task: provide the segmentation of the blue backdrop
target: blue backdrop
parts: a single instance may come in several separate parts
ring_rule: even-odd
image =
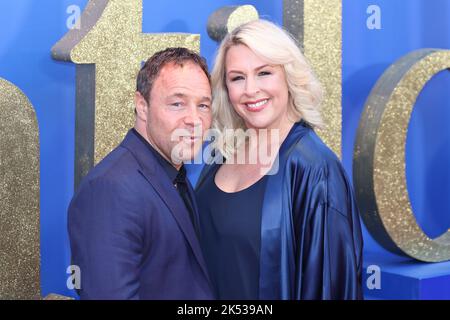
[[[0,2],[0,76],[14,83],[28,96],[36,110],[40,132],[41,168],[41,272],[42,294],[56,293],[74,295],[66,286],[66,268],[71,264],[66,224],[66,211],[73,192],[74,148],[75,82],[75,68],[72,64],[53,61],[50,56],[50,49],[68,30],[65,22],[71,15],[65,11],[71,5],[78,5],[82,11],[88,0],[18,0]],[[343,163],[351,176],[351,162],[356,130],[365,101],[375,83],[388,66],[410,51],[425,47],[450,48],[450,0],[373,0],[343,0]],[[449,150],[450,128],[446,123],[450,119],[449,98],[450,76],[448,72],[443,72],[432,79],[419,97],[411,120],[407,143],[407,180],[411,201],[419,223],[428,235],[434,237],[450,228],[450,200],[447,196],[450,190]],[[201,52],[212,66],[216,43],[207,37],[206,28],[208,16],[218,8],[227,5],[252,4],[258,9],[260,16],[282,24],[282,0],[237,1],[227,0],[206,1],[198,0],[184,1],[178,0],[158,1],[144,0],[143,32],[184,32],[201,34]],[[381,15],[381,29],[368,29],[367,22],[371,15],[366,10],[371,4],[379,7]],[[365,250],[390,256],[376,244],[365,231]],[[191,176],[195,179],[195,167]]]

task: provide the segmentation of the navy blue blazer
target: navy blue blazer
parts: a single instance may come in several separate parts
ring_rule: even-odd
[[[160,165],[146,145],[133,132],[128,132],[122,143],[87,174],[72,200],[68,212],[68,225],[72,257],[72,264],[80,266],[81,271],[81,288],[79,292],[81,299],[214,299],[202,252],[187,210],[181,197]],[[194,200],[192,187],[188,186]]]

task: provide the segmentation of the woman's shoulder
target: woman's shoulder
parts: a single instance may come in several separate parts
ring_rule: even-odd
[[[291,147],[287,148],[289,151],[288,161],[293,161],[303,166],[322,169],[332,166],[340,165],[340,160],[336,155],[323,141],[311,127],[301,122],[297,126],[290,134],[298,135],[298,139],[294,139]]]
[[[295,176],[294,181],[300,182],[308,185],[312,188],[323,188],[323,192],[318,193],[325,197],[328,205],[344,215],[351,210],[351,206],[347,200],[352,197],[352,188],[346,172],[340,160],[337,156],[321,139],[311,128],[303,134],[301,138],[296,141],[288,158],[291,169],[287,171],[287,174]]]

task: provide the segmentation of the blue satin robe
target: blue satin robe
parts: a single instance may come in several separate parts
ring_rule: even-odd
[[[263,207],[261,232],[260,299],[362,299],[362,253],[363,245],[359,215],[353,190],[340,161],[304,121],[295,124],[281,147],[279,154],[279,173],[268,178]]]
[[[294,125],[279,151],[279,172],[268,177],[262,210],[260,262],[259,299],[303,300],[308,299],[362,299],[362,252],[363,244],[359,216],[353,191],[340,161],[303,120]],[[209,169],[204,169],[202,176],[208,174]],[[203,181],[200,176],[199,184]]]

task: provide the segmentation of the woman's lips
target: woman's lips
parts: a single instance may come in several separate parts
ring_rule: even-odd
[[[252,112],[256,112],[260,111],[266,107],[269,100],[270,99],[261,99],[261,100],[244,103],[244,106],[245,104],[247,110]]]

